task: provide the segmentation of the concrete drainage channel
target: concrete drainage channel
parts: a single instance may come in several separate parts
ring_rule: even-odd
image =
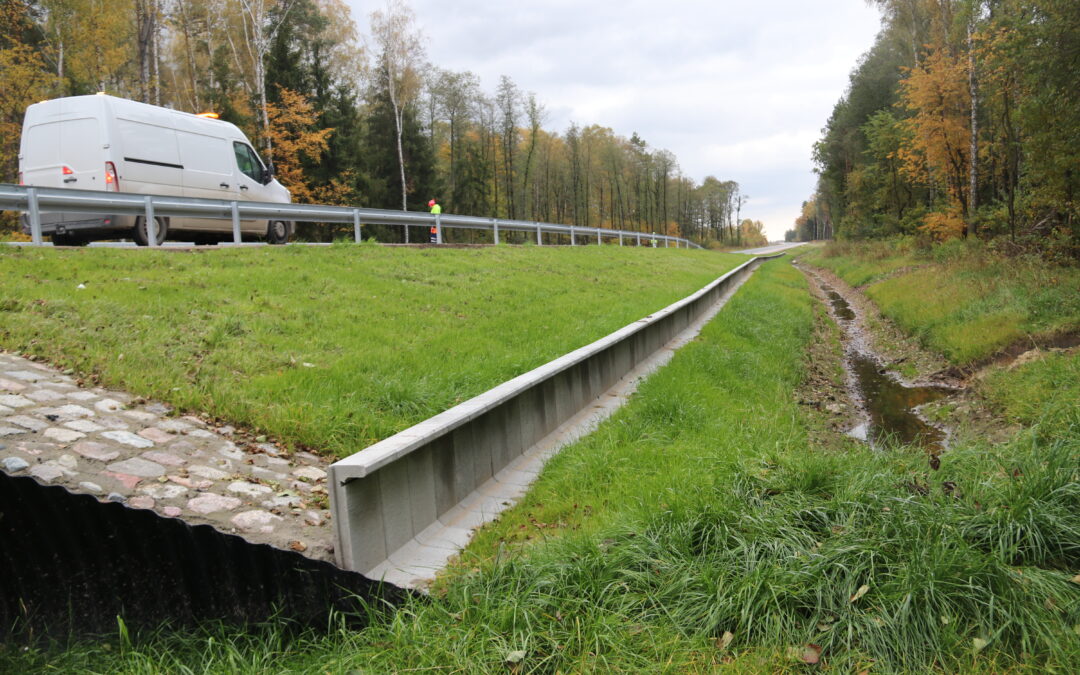
[[[627,399],[645,375],[666,363],[680,346],[691,340],[764,259],[749,260],[696,293],[595,342],[533,370],[328,467],[334,545],[303,503],[316,498],[324,475],[300,456],[291,462],[262,452],[250,454],[195,418],[161,418],[155,403],[123,405],[122,393],[78,388],[70,377],[9,356],[0,383],[0,493],[0,639],[13,634],[62,636],[113,630],[118,614],[131,626],[178,625],[209,619],[260,621],[275,614],[305,625],[322,625],[330,609],[356,609],[358,596],[388,608],[405,596],[398,587],[422,588],[470,540],[473,531],[523,495],[546,461],[563,446],[588,433]],[[244,477],[270,475],[277,481],[296,474],[290,485],[307,493],[273,498]],[[199,518],[196,506],[214,500],[215,513]],[[339,568],[315,558],[329,557],[331,547]],[[265,517],[252,527],[245,525],[253,514]],[[102,498],[103,489],[125,493]]]
[[[492,520],[524,493],[547,459],[562,447],[590,431],[628,398],[640,379],[669,360],[677,348],[692,339],[761,262],[783,254],[749,260],[696,293],[599,340],[511,380],[330,466],[331,507],[336,538],[336,560],[341,567],[404,587],[423,587],[470,540],[473,529]]]

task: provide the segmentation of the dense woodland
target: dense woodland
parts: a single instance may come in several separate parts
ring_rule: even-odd
[[[835,107],[813,152],[819,176],[817,189],[787,238],[801,240],[833,236],[854,239],[909,234],[940,240],[958,237],[999,238],[1003,245],[1026,245],[1077,258],[1080,214],[1080,3],[1076,0],[872,0],[884,11],[883,30],[851,74],[849,90]]]
[[[446,212],[683,235],[705,244],[763,244],[762,223],[741,218],[746,199],[736,182],[708,176],[700,184],[680,172],[676,157],[666,150],[652,148],[635,134],[627,138],[606,127],[573,125],[561,132],[547,130],[544,104],[504,75],[493,93],[485,93],[474,73],[445,71],[427,60],[418,20],[403,0],[389,0],[368,16],[370,40],[363,41],[347,4],[335,0],[0,0],[0,182],[16,181],[18,141],[25,107],[39,99],[102,92],[192,112],[213,111],[242,128],[258,145],[297,202],[350,204],[367,207],[421,209],[430,198],[438,196]],[[299,234],[310,239],[334,238],[334,226],[306,225]],[[391,240],[396,234],[386,230],[377,236]]]

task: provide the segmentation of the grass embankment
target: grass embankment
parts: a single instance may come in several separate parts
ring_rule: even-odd
[[[831,242],[824,247],[800,256],[805,262],[831,270],[849,284],[862,287],[884,315],[959,366],[987,358],[999,350],[1027,337],[1048,337],[1080,329],[1080,268],[1048,265],[1037,258],[1011,258],[995,254],[986,244],[955,241],[926,250],[918,250],[910,240],[856,243]]]
[[[0,247],[0,347],[25,352],[97,377],[104,384],[168,402],[181,409],[207,413],[295,443],[345,456],[541,364],[599,338],[693,292],[745,259],[701,251],[589,247],[569,248],[398,249],[370,246],[338,246],[327,248],[292,247],[181,252],[92,249],[61,251]]]
[[[817,656],[832,672],[958,672],[1075,671],[1080,665],[1080,585],[1070,579],[1080,571],[1079,429],[1065,422],[999,446],[973,444],[942,455],[940,472],[929,473],[924,452],[899,448],[883,455],[854,444],[840,450],[808,447],[805,421],[791,393],[804,375],[803,349],[813,334],[813,308],[801,275],[781,261],[764,266],[705,330],[595,434],[563,451],[548,466],[527,499],[478,536],[430,602],[417,602],[359,632],[340,630],[288,639],[280,628],[226,629],[80,644],[53,651],[0,652],[0,666],[20,670],[160,672],[708,672],[722,664],[736,672],[803,672]]]

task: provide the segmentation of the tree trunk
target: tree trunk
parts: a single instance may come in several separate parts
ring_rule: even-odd
[[[978,155],[978,122],[977,118],[978,104],[976,81],[976,68],[973,40],[973,32],[974,18],[968,22],[967,36],[969,75],[968,82],[971,101],[970,118],[970,155],[968,185],[969,197],[968,201],[969,217],[968,235],[975,235],[975,223],[977,203]]]

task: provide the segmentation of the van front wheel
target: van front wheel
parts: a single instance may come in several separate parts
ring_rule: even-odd
[[[289,239],[289,229],[287,223],[280,221],[271,221],[268,226],[266,239],[269,244],[276,245],[286,244]]]
[[[144,217],[137,217],[133,233],[133,238],[138,246],[149,246],[149,239]],[[166,239],[168,226],[166,221],[158,217],[154,217],[156,233],[155,240],[155,245],[161,245]]]

